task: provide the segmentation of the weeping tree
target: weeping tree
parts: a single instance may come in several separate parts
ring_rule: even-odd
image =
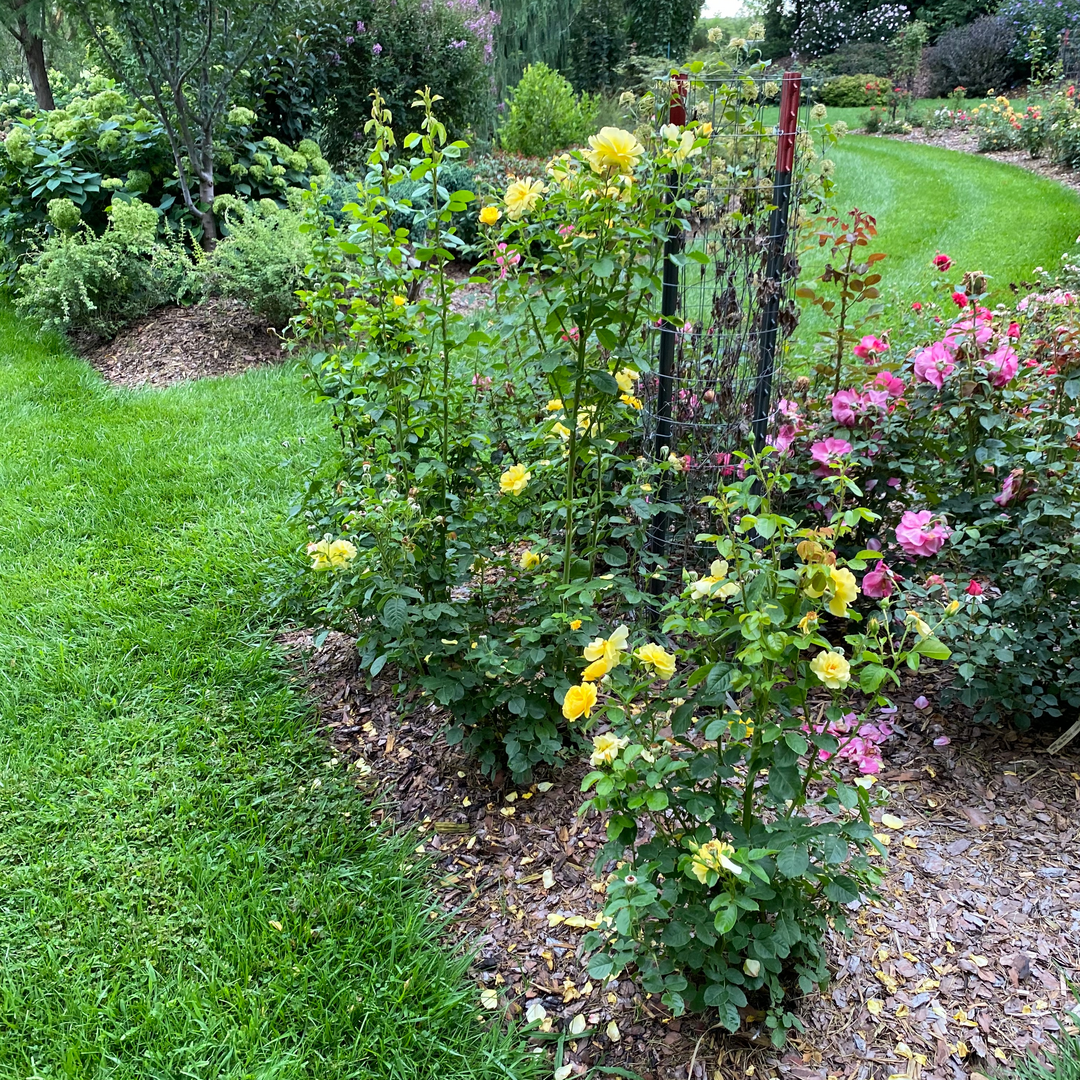
[[[0,18],[21,48],[38,108],[42,110],[53,110],[55,105],[44,54],[44,43],[53,6],[42,0],[0,0]]]
[[[78,14],[109,67],[146,109],[162,120],[176,165],[182,198],[200,230],[203,248],[211,249],[218,235],[214,210],[214,137],[227,113],[235,86],[246,77],[245,67],[259,48],[270,41],[288,0],[69,0],[70,7]]]

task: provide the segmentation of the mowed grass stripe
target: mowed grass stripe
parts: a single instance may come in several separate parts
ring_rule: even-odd
[[[283,369],[147,392],[123,393],[104,386],[93,372],[4,311],[0,313],[0,805],[0,1077],[241,1078],[525,1077],[536,1060],[494,1025],[481,1024],[464,957],[446,952],[409,842],[378,831],[367,820],[367,802],[328,757],[268,640],[265,584],[297,539],[284,525],[285,511],[328,427],[321,411],[306,400],[295,374]]]

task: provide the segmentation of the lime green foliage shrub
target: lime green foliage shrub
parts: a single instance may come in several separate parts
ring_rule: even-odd
[[[311,259],[311,233],[300,229],[304,219],[298,209],[282,208],[269,199],[246,203],[232,197],[217,200],[216,208],[224,235],[204,264],[208,288],[218,294],[238,299],[263,316],[274,326],[282,327],[300,309],[296,294],[305,282],[304,268]]]
[[[881,103],[892,88],[892,83],[888,78],[870,74],[843,75],[827,80],[822,87],[820,93],[820,101],[827,106],[838,107],[862,107]]]
[[[137,197],[162,211],[161,227],[187,228],[192,223],[179,197],[175,166],[161,123],[138,105],[113,81],[97,74],[58,95],[58,108],[52,112],[13,119],[0,151],[0,241],[7,250],[10,277],[18,256],[58,226],[49,216],[49,201],[63,197],[78,207],[82,221],[95,232],[103,233],[114,194]],[[217,192],[252,198],[270,197],[283,203],[288,187],[305,187],[330,169],[311,140],[294,150],[274,138],[256,139],[250,127],[255,118],[251,110],[239,108],[231,110],[215,154]]]
[[[134,200],[113,203],[110,224],[100,236],[84,225],[73,231],[50,236],[39,253],[18,270],[16,307],[20,312],[40,322],[45,328],[59,331],[86,330],[108,336],[125,324],[163,303],[190,303],[202,297],[203,279],[180,240],[157,240],[158,214],[152,206]]]
[[[510,92],[509,114],[499,130],[499,141],[504,149],[519,154],[544,157],[571,146],[582,144],[593,129],[597,108],[596,104],[586,93],[578,98],[568,80],[542,63],[528,65],[517,87]]]

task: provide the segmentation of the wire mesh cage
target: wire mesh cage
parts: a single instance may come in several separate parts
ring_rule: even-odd
[[[695,120],[712,126],[689,201],[693,208],[686,230],[668,237],[662,316],[654,331],[655,370],[644,386],[645,424],[654,454],[676,457],[679,471],[668,474],[667,500],[682,506],[685,515],[656,520],[652,549],[667,556],[672,567],[701,565],[694,538],[708,523],[699,501],[740,468],[735,452],[764,446],[774,406],[782,343],[798,321],[794,291],[798,270],[795,220],[800,204],[801,159],[808,145],[806,117],[799,124],[799,75],[787,72],[782,81],[746,74],[676,80],[658,87],[657,100],[671,101],[667,118],[677,123]]]

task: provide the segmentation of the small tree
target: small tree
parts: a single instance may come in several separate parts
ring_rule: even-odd
[[[212,0],[111,0],[106,7],[102,0],[69,0],[109,65],[143,105],[162,120],[174,158],[184,203],[201,228],[203,248],[212,249],[218,234],[214,210],[214,135],[229,107],[231,92],[257,49],[269,39],[285,0],[233,0],[228,4]],[[110,20],[120,39],[108,29]]]
[[[0,0],[0,18],[22,50],[38,108],[50,111],[56,108],[47,71],[44,53],[44,40],[49,6],[42,0]]]

